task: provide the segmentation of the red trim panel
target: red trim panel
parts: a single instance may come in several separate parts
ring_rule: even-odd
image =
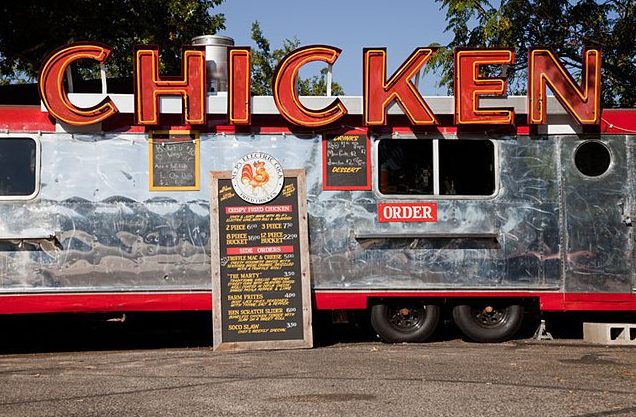
[[[149,311],[212,311],[212,294],[208,292],[176,293],[100,293],[0,295],[0,314],[65,313],[84,313]],[[404,291],[399,292],[383,291],[372,292],[352,291],[315,291],[314,296],[314,307],[319,310],[352,309],[366,309],[370,304],[369,300],[393,298],[513,298],[538,299],[541,311],[636,311],[636,294],[592,293],[572,293],[525,291],[442,291],[438,292]]]
[[[431,292],[413,291],[393,292],[389,291],[367,292],[356,292],[352,291],[346,292],[326,292],[315,291],[314,304],[317,309],[366,309],[369,305],[369,299],[404,298],[512,298],[538,299],[541,311],[636,311],[636,294],[592,293],[571,293],[527,291],[447,291]]]
[[[490,292],[464,291],[437,291],[433,292],[413,291],[388,291],[366,292],[325,292],[315,291],[315,307],[318,309],[366,309],[369,305],[369,299],[406,298],[510,298],[538,298],[541,293],[533,292],[526,292],[508,291],[498,292],[494,291]],[[561,296],[561,293],[555,293]]]
[[[636,294],[624,293],[548,293],[540,295],[540,307],[542,311],[564,312],[565,311],[636,311]]]
[[[0,106],[0,129],[16,132],[23,131],[55,132],[55,124],[49,114],[41,110],[40,106]],[[636,109],[603,109],[600,131],[606,134],[636,134]],[[394,133],[410,135],[422,131],[433,131],[443,134],[457,134],[458,128],[450,123],[440,126],[429,127],[426,129],[409,127],[407,121],[394,123],[389,127],[385,128],[387,134]],[[112,131],[136,133],[143,133],[147,130],[142,126],[132,126],[132,114],[116,115],[103,122],[104,131]],[[279,119],[274,115],[252,123],[249,132],[256,131],[261,134],[274,133],[292,133],[292,129],[284,125],[278,126],[272,126],[273,122]],[[219,133],[233,134],[241,131],[234,126],[224,125],[225,119],[215,121],[210,128],[198,129],[204,131],[213,131]],[[521,124],[516,125],[516,135],[527,135],[532,133],[528,126]],[[361,128],[359,132],[365,132],[367,128]],[[340,133],[339,129],[334,129],[334,133]]]
[[[601,132],[607,134],[636,134],[636,109],[606,109],[602,112],[601,125]]]
[[[41,111],[39,106],[0,106],[0,129],[5,130],[9,130],[14,132],[27,131],[31,132],[36,131],[51,132],[55,132],[55,124],[49,116],[49,114]]]
[[[102,293],[80,294],[38,294],[4,295],[0,296],[0,314],[58,313],[89,313],[135,311],[183,311],[212,310],[212,296],[211,292],[191,293],[158,293]]]

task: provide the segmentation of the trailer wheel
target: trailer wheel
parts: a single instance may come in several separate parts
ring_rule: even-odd
[[[431,304],[427,304],[420,302],[396,302],[398,303],[377,304],[372,307],[371,316],[371,323],[373,328],[384,342],[392,343],[407,342],[422,342],[431,336],[436,329],[439,322],[441,309],[439,305]]]
[[[514,304],[483,302],[478,303],[457,305],[453,309],[452,314],[455,323],[465,336],[476,342],[491,343],[501,342],[512,338],[519,330],[523,321],[524,307],[518,304]]]

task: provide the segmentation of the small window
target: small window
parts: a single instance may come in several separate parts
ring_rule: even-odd
[[[495,148],[493,142],[486,140],[413,140],[381,139],[378,145],[378,176],[380,193],[390,195],[490,196],[494,194],[496,189],[495,172]]]
[[[379,189],[382,194],[401,194],[430,195],[434,194],[433,175],[433,140],[406,140],[384,139],[379,142],[378,148],[379,168]]]
[[[0,138],[0,198],[27,198],[35,194],[37,190],[37,143],[32,138]]]
[[[494,146],[491,141],[483,140],[459,140],[455,141],[439,141],[439,161],[440,195],[446,195],[485,196],[492,195],[495,191],[494,160]]]
[[[575,164],[578,170],[584,175],[591,177],[598,177],[605,173],[610,168],[611,157],[609,149],[605,145],[600,142],[590,141],[582,144],[575,150]]]

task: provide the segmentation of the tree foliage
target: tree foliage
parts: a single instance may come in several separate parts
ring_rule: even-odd
[[[584,0],[577,1],[559,0],[503,0],[496,2],[485,0],[437,0],[446,10],[448,24],[446,30],[453,33],[453,39],[431,62],[431,68],[438,68],[442,70],[440,85],[452,88],[452,48],[461,46],[476,47],[510,47],[516,50],[516,63],[506,70],[512,93],[524,93],[526,88],[527,62],[528,49],[532,47],[550,47],[573,74],[579,75],[582,64],[581,51],[586,46],[596,46],[601,48],[603,58],[602,71],[603,105],[608,106],[632,107],[636,106],[636,4],[633,0],[608,0],[604,1]]]
[[[271,48],[270,42],[266,39],[257,20],[252,24],[251,37],[256,45],[256,49],[252,51],[252,72],[251,74],[252,94],[257,95],[272,95],[272,81],[274,72],[277,64],[282,58],[300,46],[300,42],[297,38],[289,39],[285,39],[282,46],[273,50]],[[298,82],[299,95],[326,95],[327,89],[327,68],[323,68],[319,74],[305,79],[299,77]],[[337,82],[332,82],[332,95],[345,95],[342,88]]]
[[[161,53],[162,69],[168,73],[179,73],[181,66],[181,46],[190,44],[193,37],[206,34],[214,34],[220,29],[224,29],[224,14],[212,14],[211,10],[224,0],[52,0],[46,1],[28,0],[2,2],[0,9],[2,20],[0,27],[0,77],[6,80],[27,77],[35,78],[42,62],[48,53],[61,46],[76,41],[96,41],[105,43],[114,49],[107,62],[108,75],[115,77],[132,77],[132,52],[135,45],[157,45]]]

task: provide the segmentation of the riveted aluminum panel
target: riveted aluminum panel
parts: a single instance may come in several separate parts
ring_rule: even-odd
[[[569,292],[630,292],[632,284],[632,245],[629,237],[631,229],[625,222],[623,214],[629,204],[630,188],[628,173],[627,146],[626,138],[622,136],[605,137],[600,140],[609,151],[611,160],[607,172],[599,176],[587,176],[580,172],[575,163],[575,156],[580,146],[591,140],[575,136],[564,136],[559,139],[561,146],[562,195],[564,211],[562,232],[565,240],[565,249],[563,262],[565,289]]]
[[[256,150],[271,153],[287,169],[305,168],[307,175],[311,263],[314,289],[498,289],[559,289],[564,285],[561,220],[568,218],[561,209],[577,204],[580,210],[595,210],[595,205],[619,194],[624,198],[628,188],[617,179],[596,189],[596,200],[579,201],[579,197],[561,200],[560,195],[580,196],[593,190],[585,182],[568,180],[563,155],[576,143],[556,137],[496,138],[496,148],[500,180],[497,195],[486,198],[438,199],[438,223],[378,223],[376,209],[378,201],[388,200],[375,191],[322,191],[321,136],[311,135],[201,135],[201,191],[157,192],[148,191],[148,148],[146,136],[133,134],[76,135],[53,133],[42,135],[42,188],[34,201],[0,203],[0,254],[0,292],[143,291],[210,290],[208,170],[229,170],[239,157]],[[626,288],[630,271],[623,265],[610,268],[607,279],[592,281],[580,278],[564,281],[571,291],[618,291]],[[608,243],[600,246],[608,259],[616,259],[620,250]],[[611,223],[596,226],[602,234],[619,226],[615,217],[609,216]],[[568,255],[580,249],[573,235],[569,237]],[[616,153],[626,150],[625,137],[616,137]],[[55,239],[26,239],[53,234]],[[625,154],[616,163],[628,164]],[[575,264],[571,271],[578,271],[584,264]],[[633,153],[633,138],[626,138]],[[411,201],[429,201],[415,196]]]

